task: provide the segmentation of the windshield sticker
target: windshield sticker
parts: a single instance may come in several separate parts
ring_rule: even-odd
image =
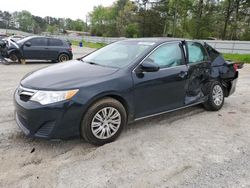
[[[156,44],[153,42],[140,42],[137,44],[142,45],[150,46]]]

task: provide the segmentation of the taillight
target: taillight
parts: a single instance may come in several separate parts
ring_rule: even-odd
[[[71,46],[68,50],[72,52],[72,48]]]
[[[236,72],[238,68],[238,64],[233,64],[234,69]]]

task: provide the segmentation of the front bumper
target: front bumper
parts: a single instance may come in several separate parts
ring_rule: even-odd
[[[15,118],[18,125],[25,134],[30,137],[34,137],[52,139],[60,139],[72,137],[80,136],[80,131],[81,119],[83,115],[83,106],[73,101],[66,101],[49,105],[42,105],[36,102],[30,101],[23,101],[18,94],[17,90],[14,95],[15,113]]]

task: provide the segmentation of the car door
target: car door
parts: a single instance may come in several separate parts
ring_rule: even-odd
[[[23,50],[24,58],[27,59],[47,60],[48,52],[48,42],[47,38],[46,38],[40,37],[42,38],[34,38],[29,40],[24,43]],[[30,43],[30,46],[25,45],[27,42]]]
[[[49,38],[48,49],[49,47],[49,54],[48,52],[49,57],[51,60],[55,60],[58,59],[59,53],[64,50],[62,49],[66,47],[63,46],[63,44],[62,40],[59,39]]]
[[[186,42],[185,44],[188,56],[188,72],[187,85],[186,87],[187,89],[185,101],[185,104],[189,104],[197,102],[199,102],[203,96],[202,89],[202,87],[205,81],[209,78],[211,67],[209,57],[205,49],[201,43],[197,42]]]
[[[170,43],[166,43],[161,45],[148,55],[145,61],[149,60],[159,65],[160,69],[156,72],[143,72],[138,75],[137,71],[133,71],[134,91],[135,113],[135,118],[139,118],[150,115],[177,108],[183,106],[184,102],[185,94],[185,87],[187,71],[188,70],[184,60],[184,57],[182,49],[180,46],[181,44],[177,42]]]

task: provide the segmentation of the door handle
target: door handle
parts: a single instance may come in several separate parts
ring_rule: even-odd
[[[188,73],[185,71],[181,71],[178,75],[178,77],[182,79],[186,77]]]
[[[43,48],[47,50],[50,48],[45,47],[47,48]]]

